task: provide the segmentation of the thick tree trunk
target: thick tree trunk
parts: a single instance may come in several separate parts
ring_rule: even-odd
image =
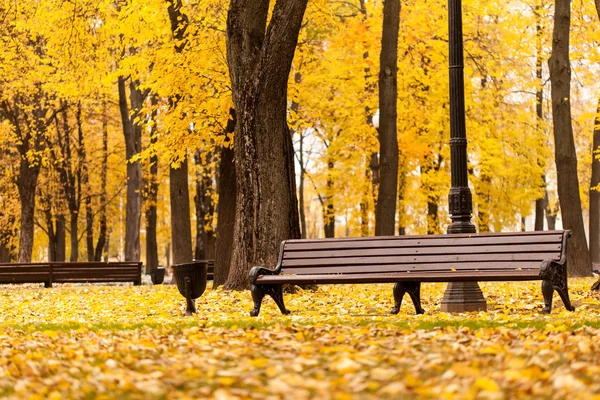
[[[189,262],[193,260],[190,207],[189,200],[188,173],[188,161],[187,154],[180,164],[178,168],[170,167],[170,189],[172,238],[173,264]],[[182,0],[168,0],[168,12],[170,20],[172,34],[175,40],[175,51],[180,54],[188,43],[185,37],[188,24],[188,19],[186,15],[181,12]],[[171,107],[176,106],[179,100],[177,95]]]
[[[218,181],[218,195],[219,201],[217,205],[217,213],[218,217],[217,221],[215,265],[215,272],[213,285],[216,287],[224,284],[228,277],[230,269],[233,245],[233,238],[235,222],[236,200],[236,174],[234,158],[234,149],[225,145],[221,150],[219,166]],[[232,118],[228,122],[226,129],[227,133],[234,132],[236,124],[236,119],[235,110],[230,110]]]
[[[592,171],[589,196],[590,196],[589,221],[590,255],[592,263],[600,263],[600,191],[598,190],[600,183],[600,161],[596,158],[600,155],[596,152],[600,149],[600,97],[598,101],[597,113],[595,119],[592,150]],[[600,9],[599,16],[600,18]]]
[[[238,120],[235,135],[236,188],[237,192],[236,213],[231,269],[225,287],[229,289],[245,289],[249,283],[248,272],[253,265],[276,265],[281,240],[300,237],[300,231],[294,169],[293,147],[286,119],[287,107],[287,83],[307,0],[277,0],[274,6],[268,29],[266,25],[270,1],[231,0],[227,23],[227,56],[232,85],[234,102]]]
[[[376,211],[375,235],[395,235],[395,224],[398,180],[398,153],[397,130],[397,70],[398,48],[398,36],[400,20],[400,0],[384,0],[383,17],[382,47],[380,57],[379,90],[380,118],[379,136],[380,146],[380,180]]]
[[[185,263],[193,261],[190,207],[188,181],[188,162],[186,157],[180,164],[178,168],[170,167],[170,193],[171,215],[172,242],[173,264]]]
[[[138,115],[142,105],[142,95],[139,89],[139,82],[133,80],[130,84],[130,92],[131,108],[133,111],[133,115],[129,116],[129,108],[127,102],[125,79],[124,77],[118,77],[119,99],[119,104],[125,141],[127,165],[127,191],[125,231],[125,261],[139,261],[140,257],[140,235],[141,213],[142,185],[142,170],[140,161],[131,161],[132,158],[141,151],[141,127],[133,122]]]
[[[573,276],[590,276],[592,272],[591,263],[584,228],[577,170],[577,158],[571,121],[570,88],[571,74],[569,56],[570,4],[570,0],[556,0],[555,9],[552,54],[549,61],[551,85],[552,108],[554,125],[555,151],[555,159],[557,171],[558,191],[564,228],[572,230],[572,235],[569,245],[569,260],[568,264],[569,274]]]

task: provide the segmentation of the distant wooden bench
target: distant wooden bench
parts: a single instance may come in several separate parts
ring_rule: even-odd
[[[53,282],[58,283],[97,283],[120,282],[133,282],[134,285],[141,285],[142,279],[142,262],[52,262],[53,276]]]
[[[51,287],[52,283],[52,268],[50,264],[46,263],[19,263],[15,264],[3,263],[0,266],[0,284],[27,283],[43,283],[47,287]]]
[[[206,260],[208,261],[207,272],[207,281],[213,281],[214,279],[214,260]]]
[[[50,262],[48,263],[6,263],[0,264],[0,283],[43,283],[47,287],[52,287],[52,283],[78,283],[133,282],[134,285],[141,285],[142,262]]]
[[[395,283],[393,291],[395,303],[392,313],[398,313],[404,294],[409,293],[418,314],[423,313],[420,300],[420,282],[501,281],[519,281],[542,280],[542,291],[545,305],[542,312],[547,313],[551,312],[553,292],[557,290],[567,310],[574,311],[568,295],[567,278],[567,242],[571,231],[545,231],[535,232],[468,234],[326,239],[284,241],[281,245],[278,264],[274,269],[255,267],[250,271],[251,289],[254,305],[250,315],[258,316],[264,295],[271,296],[283,314],[289,313],[284,305],[282,288],[283,284],[340,284]]]

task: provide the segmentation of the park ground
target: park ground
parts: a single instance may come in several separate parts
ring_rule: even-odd
[[[0,287],[0,397],[27,399],[65,398],[174,399],[182,398],[255,399],[410,399],[414,398],[451,399],[600,399],[600,296],[589,292],[593,279],[570,279],[570,294],[577,311],[567,312],[556,294],[554,311],[548,316],[541,314],[542,300],[540,283],[481,283],[491,311],[483,313],[448,314],[438,311],[445,284],[423,284],[424,316],[415,316],[411,301],[405,301],[399,315],[389,315],[392,304],[392,285],[363,285],[323,286],[314,291],[302,291],[285,296],[291,316],[281,316],[271,300],[266,300],[259,318],[248,317],[252,304],[249,292],[227,292],[209,289],[197,302],[199,314],[184,318],[184,302],[175,286],[94,286],[58,285],[50,290],[36,285]]]

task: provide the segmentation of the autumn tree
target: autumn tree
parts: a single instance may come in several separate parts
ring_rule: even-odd
[[[569,58],[569,42],[571,13],[569,0],[556,0],[555,7],[554,25],[552,47],[552,54],[549,61],[550,73],[555,146],[555,158],[558,182],[558,190],[564,228],[572,230],[572,237],[570,241],[569,274],[576,276],[589,276],[591,272],[591,263],[584,228],[577,170],[577,157],[571,120],[571,70]]]
[[[395,221],[398,179],[398,164],[397,115],[397,79],[398,41],[400,18],[400,0],[384,0],[383,13],[383,22],[382,43],[380,59],[379,86],[380,119],[379,128],[380,153],[379,168],[379,191],[376,208],[375,235],[395,235]]]
[[[275,264],[281,240],[300,237],[296,192],[292,142],[286,119],[287,101],[287,83],[307,0],[276,0],[269,20],[270,1],[256,2],[245,0],[232,0],[229,7],[227,23],[227,54],[237,120],[234,143],[235,149],[237,202],[231,266],[226,289],[242,289],[248,285],[248,270],[256,264]]]
[[[594,122],[592,145],[592,172],[590,186],[589,225],[590,253],[592,263],[600,263],[600,161],[598,152],[600,149],[600,94],[598,97],[597,110]],[[598,17],[598,22],[600,27],[600,0],[595,0],[595,4]]]

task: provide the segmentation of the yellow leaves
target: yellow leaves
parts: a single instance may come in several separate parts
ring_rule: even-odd
[[[270,298],[265,300],[260,318],[251,318],[245,313],[253,306],[249,293],[209,290],[197,300],[198,316],[183,318],[184,301],[174,286],[90,286],[58,285],[50,290],[34,285],[0,287],[0,295],[7,300],[0,303],[0,390],[20,398],[155,398],[272,398],[313,399],[448,398],[452,399],[565,398],[588,400],[600,390],[597,377],[600,372],[599,329],[580,325],[596,325],[600,310],[596,297],[587,292],[593,279],[570,280],[571,299],[587,309],[563,314],[559,299],[552,315],[540,316],[542,300],[539,283],[484,283],[481,288],[495,308],[487,313],[448,314],[439,312],[439,302],[445,289],[444,284],[423,284],[422,295],[427,314],[417,317],[407,299],[398,315],[388,315],[392,300],[392,285],[371,285],[321,286],[317,291],[301,290],[284,298],[292,315],[281,316]],[[344,303],[345,313],[334,306]],[[534,310],[525,307],[532,302]],[[511,312],[507,318],[505,305]]]

